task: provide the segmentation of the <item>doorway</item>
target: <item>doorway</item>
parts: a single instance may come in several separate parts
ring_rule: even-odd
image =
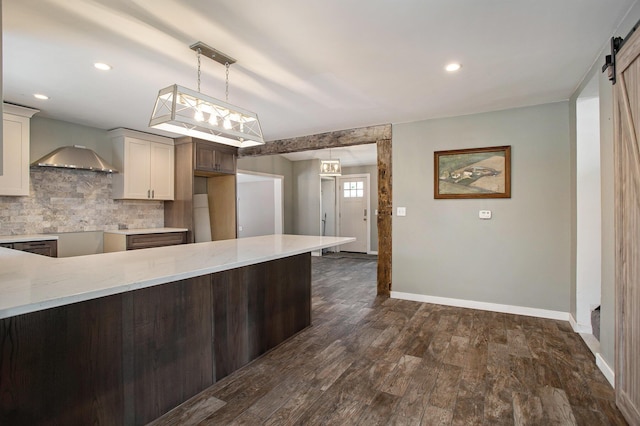
[[[370,178],[369,174],[356,174],[352,175],[344,175],[337,178],[338,232],[338,236],[344,236],[355,237],[356,241],[340,246],[339,250],[351,252],[366,253],[370,252],[370,237],[369,233],[370,213],[369,202],[370,192]]]
[[[283,188],[284,176],[242,171],[237,171],[237,205],[238,225],[237,234],[239,238],[283,233]]]
[[[336,236],[336,181],[335,177],[321,177],[321,236]],[[336,251],[336,247],[330,247],[323,250],[323,253]]]
[[[593,336],[599,341],[601,288],[601,192],[600,139],[598,75],[595,75],[579,95],[576,104],[576,243],[576,314],[574,328],[578,332]],[[599,343],[591,341],[592,337],[582,335],[594,352],[599,352]]]

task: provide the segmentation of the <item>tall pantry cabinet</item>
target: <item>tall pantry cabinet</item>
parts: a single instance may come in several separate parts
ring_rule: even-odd
[[[189,229],[187,238],[188,242],[194,242],[194,207],[193,200],[195,194],[207,194],[212,241],[237,238],[236,197],[236,170],[237,148],[191,137],[183,137],[175,140],[175,196],[174,201],[164,203],[165,211],[165,226]]]

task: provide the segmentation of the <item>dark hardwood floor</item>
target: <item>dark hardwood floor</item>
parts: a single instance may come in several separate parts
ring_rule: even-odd
[[[615,405],[613,390],[596,366],[591,352],[566,322],[376,297],[376,259],[324,257],[313,259],[313,325],[247,366],[230,375],[156,421],[153,425],[330,425],[421,425],[626,425]]]

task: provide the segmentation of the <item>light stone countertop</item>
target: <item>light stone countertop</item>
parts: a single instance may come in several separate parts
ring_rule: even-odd
[[[4,235],[0,236],[0,243],[13,243],[18,242],[41,241],[45,241],[58,240],[58,235],[36,234],[27,234],[25,235]]]
[[[189,230],[185,228],[146,228],[144,229],[132,229],[112,230],[104,231],[104,233],[128,235],[152,234],[157,233],[161,233],[184,232]]]
[[[233,269],[352,242],[356,238],[285,235],[269,235],[265,236],[153,248],[64,258],[52,258],[8,249],[0,248],[0,319],[83,301],[217,272]]]

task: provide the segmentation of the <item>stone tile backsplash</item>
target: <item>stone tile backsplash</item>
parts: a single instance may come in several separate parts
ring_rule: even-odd
[[[163,201],[112,200],[112,175],[87,171],[50,168],[31,168],[30,173],[30,195],[26,197],[0,196],[0,235],[13,235],[39,233],[52,233],[115,230],[121,225],[126,225],[131,229],[160,227],[164,226],[164,208]]]

